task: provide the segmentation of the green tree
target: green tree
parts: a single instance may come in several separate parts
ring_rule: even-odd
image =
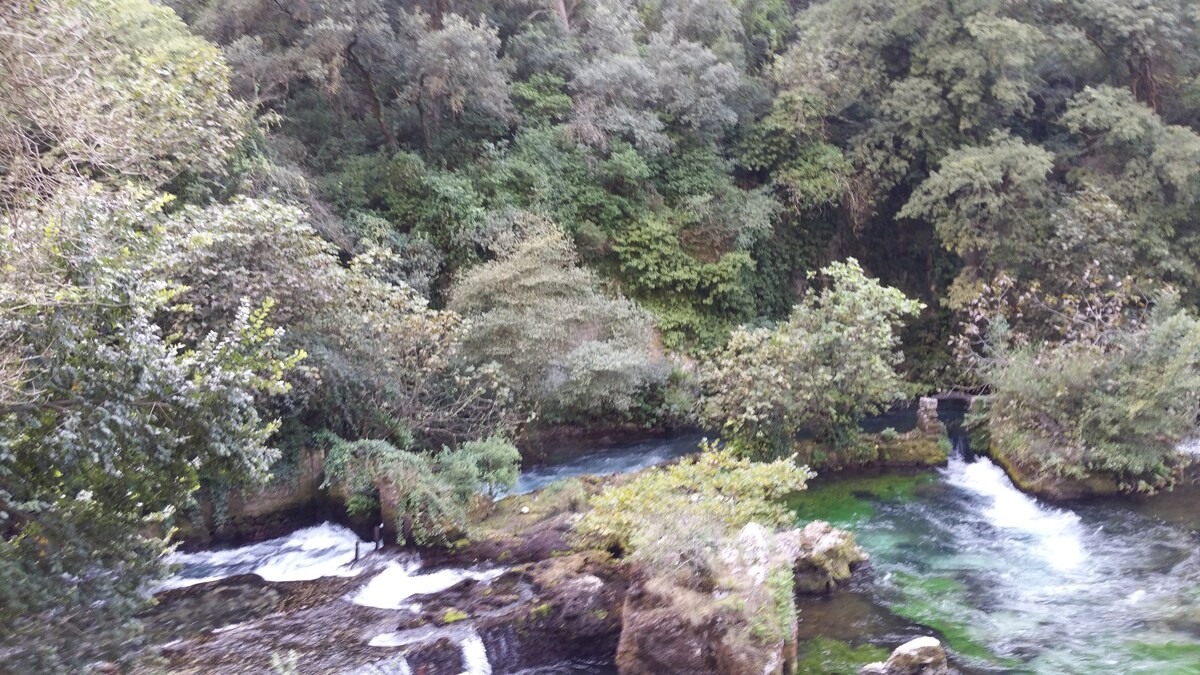
[[[734,332],[728,344],[702,372],[701,416],[720,427],[733,447],[748,454],[772,456],[787,455],[799,431],[810,430],[821,440],[841,444],[851,443],[857,437],[857,423],[862,417],[880,412],[905,394],[903,382],[895,368],[902,360],[895,331],[904,317],[918,312],[921,304],[867,277],[854,258],[821,269],[828,285],[819,292],[810,289],[786,321],[773,328],[743,328]]]
[[[290,396],[269,402],[281,415],[301,420],[314,428],[327,428],[345,437],[388,439],[401,429],[410,430],[422,449],[512,430],[515,421],[508,394],[491,369],[468,367],[458,356],[466,330],[456,313],[430,309],[427,300],[408,287],[381,281],[374,261],[356,258],[348,267],[339,262],[336,249],[316,235],[305,210],[260,199],[238,199],[227,205],[182,208],[161,225],[179,238],[180,244],[158,260],[164,274],[187,285],[180,299],[190,311],[170,313],[162,319],[170,330],[193,342],[225,324],[230,311],[246,301],[257,303],[268,297],[278,299],[280,324],[286,328],[283,342],[310,355],[304,366],[290,377],[296,389]]]
[[[489,497],[515,486],[519,470],[520,452],[503,437],[495,436],[465,443],[454,449],[444,448],[437,454],[414,452],[412,436],[402,433],[394,436],[399,446],[380,440],[345,441],[331,434],[325,434],[329,447],[326,458],[326,486],[338,486],[348,494],[347,506],[352,513],[365,512],[381,507],[386,517],[390,516],[402,541],[422,545],[447,542],[450,535],[463,532],[469,522],[470,509],[485,491]]]
[[[932,222],[943,244],[963,258],[964,268],[949,296],[953,306],[961,306],[977,294],[979,280],[990,277],[995,268],[1011,269],[1040,258],[1040,249],[1047,241],[1045,213],[1052,207],[1054,194],[1047,177],[1053,167],[1053,155],[1042,148],[999,134],[983,147],[968,146],[949,152],[942,160],[938,169],[922,182],[899,213],[901,217],[923,219]]]
[[[602,293],[595,275],[577,266],[574,249],[556,225],[537,216],[517,215],[514,231],[494,243],[497,259],[469,270],[454,286],[450,306],[468,319],[470,325],[463,342],[463,355],[476,364],[497,363],[522,398],[554,417],[624,414],[633,406],[639,393],[664,382],[668,371],[655,343],[655,334],[649,316],[630,301]]]
[[[146,0],[47,0],[36,2],[5,3],[0,9],[0,72],[0,206],[3,210],[15,201],[49,194],[57,184],[79,173],[116,183],[137,178],[156,186],[185,170],[219,172],[247,126],[246,110],[229,93],[229,71],[217,47],[192,35],[172,11]]]
[[[0,218],[0,372],[0,627],[0,643],[9,669],[31,672],[74,671],[93,660],[121,658],[138,637],[133,614],[146,604],[146,587],[164,572],[160,557],[168,548],[161,522],[197,488],[202,474],[234,480],[264,476],[276,454],[266,443],[276,424],[259,417],[255,397],[286,393],[284,375],[303,355],[282,352],[279,333],[265,322],[271,299],[263,298],[261,310],[243,302],[220,328],[185,346],[156,326],[156,315],[180,310],[181,285],[157,272],[158,261],[180,246],[182,238],[162,227],[161,200],[82,188],[70,191],[38,211],[14,211]]]

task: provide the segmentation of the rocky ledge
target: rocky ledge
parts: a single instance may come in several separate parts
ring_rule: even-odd
[[[623,674],[789,674],[797,656],[795,593],[827,593],[844,582],[866,556],[849,535],[820,522],[783,533],[748,524],[721,553],[722,585],[712,588],[687,588],[668,578],[649,576],[608,551],[575,549],[569,536],[580,507],[574,495],[534,494],[501,501],[476,532],[448,553],[425,552],[418,571],[415,553],[391,549],[366,556],[359,576],[270,584],[251,574],[170,591],[159,595],[160,605],[146,616],[150,635],[161,645],[170,673],[262,673],[281,667],[300,673],[418,673],[436,675],[483,671],[470,662],[481,657],[494,675],[579,659],[616,663]],[[443,571],[490,570],[487,574],[466,575],[456,584],[383,608],[354,601],[373,580],[397,566],[424,575]],[[599,482],[584,484],[587,491],[599,490]]]
[[[775,533],[755,524],[747,525],[722,554],[721,587],[713,589],[688,588],[662,576],[638,579],[624,600],[617,660],[620,673],[633,675],[704,674],[744,675],[748,674],[781,675],[792,672],[796,659],[796,622],[795,593],[828,593],[850,578],[852,568],[867,559],[866,553],[854,543],[853,536],[818,521],[803,528]]]

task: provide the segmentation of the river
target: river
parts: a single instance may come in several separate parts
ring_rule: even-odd
[[[1154,498],[1104,500],[1063,507],[1047,505],[1016,490],[997,466],[972,454],[963,434],[955,431],[956,454],[943,469],[910,473],[820,477],[794,502],[798,525],[818,518],[852,530],[873,559],[847,589],[825,598],[800,598],[801,673],[828,675],[850,673],[911,637],[934,634],[945,642],[956,666],[966,673],[1113,673],[1200,674],[1200,489],[1191,484]],[[357,538],[346,529],[325,525],[243,549],[178,556],[183,571],[167,585],[171,587],[251,571],[271,581],[357,575],[350,551]],[[674,458],[693,450],[699,437],[689,435],[609,447],[524,473],[515,492],[529,491],[571,476],[627,472]],[[464,578],[490,579],[492,570],[423,570],[416,559],[391,564],[350,599],[367,607],[398,607],[415,594],[435,592]],[[473,633],[459,638],[470,673],[490,672],[486,651]],[[598,675],[616,672],[611,663],[571,662],[529,673]],[[863,424],[870,430],[911,428],[913,412],[899,411]],[[960,414],[951,412],[943,418],[954,427]]]
[[[861,658],[872,646],[891,647],[916,635],[934,634],[943,640],[960,666],[968,672],[1071,674],[1115,673],[1198,674],[1200,668],[1200,490],[1191,484],[1159,497],[1103,500],[1062,507],[1048,505],[1019,492],[990,459],[973,457],[960,436],[956,455],[945,468],[924,474],[819,479],[797,503],[799,521],[822,518],[853,531],[873,560],[849,589],[830,598],[801,599],[801,631],[808,657],[805,673],[857,672],[838,658]]]

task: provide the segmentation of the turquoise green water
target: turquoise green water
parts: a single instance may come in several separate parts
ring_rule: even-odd
[[[820,517],[853,530],[873,561],[852,587],[830,599],[801,599],[802,637],[838,640],[848,647],[880,646],[890,648],[918,635],[937,635],[948,646],[956,663],[969,672],[993,672],[1062,674],[1121,673],[1200,674],[1200,491],[1186,489],[1160,500],[1115,500],[1062,508],[1045,505],[1015,490],[1000,470],[986,460],[953,459],[946,469],[917,476],[883,476],[818,482],[795,505],[801,522]],[[804,642],[800,651],[814,658],[801,672],[838,672],[834,661],[843,655],[826,643]],[[820,653],[830,653],[829,664],[821,665]]]

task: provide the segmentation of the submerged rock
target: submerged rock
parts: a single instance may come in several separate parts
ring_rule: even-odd
[[[949,671],[946,653],[939,640],[932,637],[922,637],[910,641],[896,648],[886,661],[869,664],[859,671],[859,675],[948,675]]]

